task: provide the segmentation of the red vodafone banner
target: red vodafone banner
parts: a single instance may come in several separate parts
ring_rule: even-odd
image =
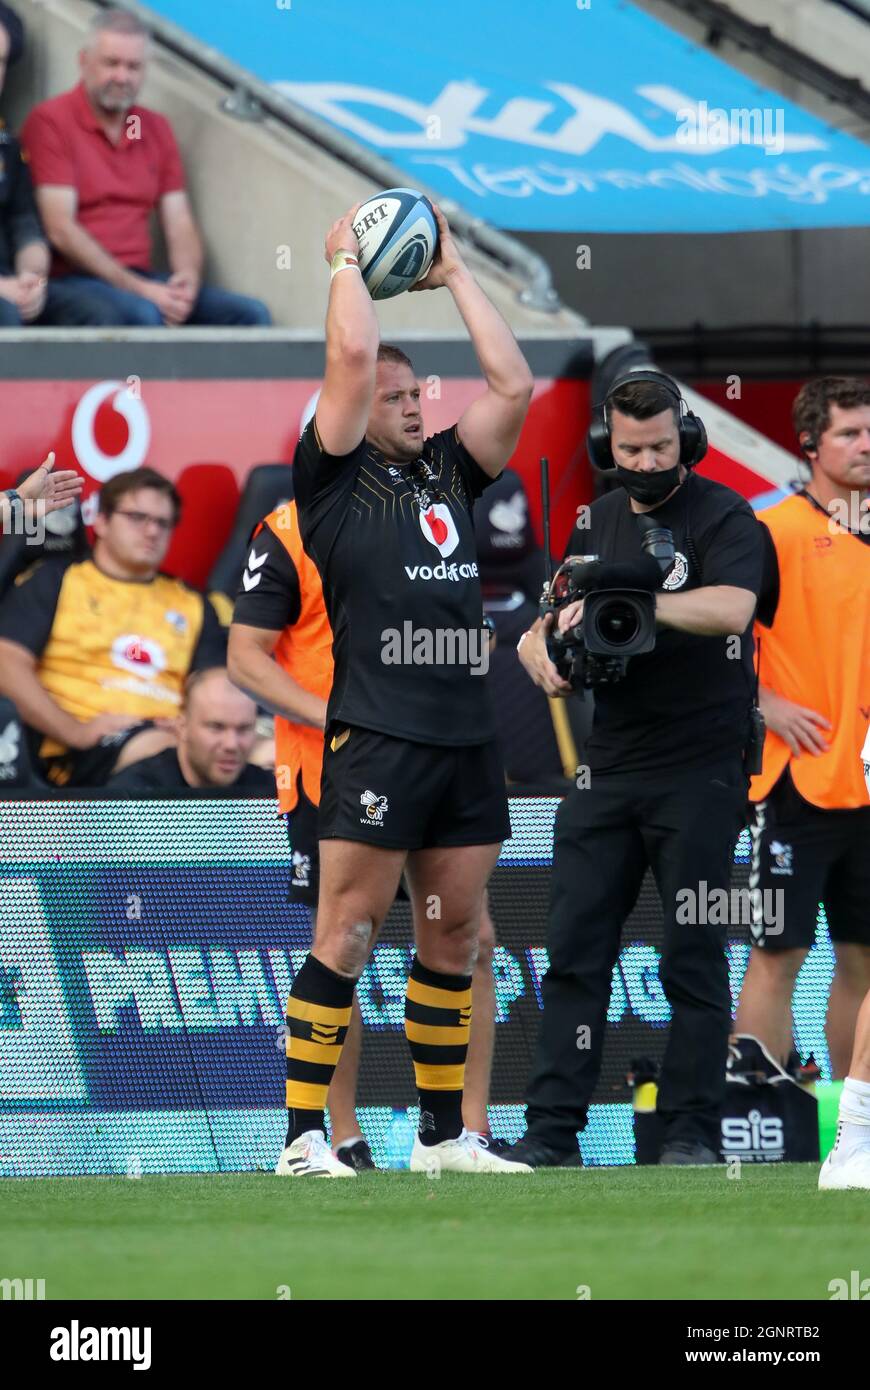
[[[16,374],[0,382],[0,485],[8,486],[54,449],[58,467],[74,467],[86,476],[83,504],[86,522],[92,518],[100,488],[113,474],[147,463],[175,481],[185,506],[164,567],[201,588],[231,531],[241,493],[251,468],[263,463],[291,463],[300,430],[314,409],[322,367],[323,342],[186,342],[171,334],[169,342],[24,342],[5,358]],[[535,393],[512,465],[526,481],[532,519],[540,537],[539,458],[549,457],[554,549],[561,552],[580,503],[592,499],[593,486],[583,444],[589,416],[589,380],[595,363],[592,339],[582,343],[536,340],[521,344],[537,379]],[[752,498],[782,485],[789,456],[709,401],[686,391],[690,403],[707,422],[712,448],[702,469]],[[469,343],[437,341],[405,344],[420,379],[426,433],[452,425],[483,386]]]
[[[94,381],[33,381],[0,384],[0,410],[3,420],[3,460],[6,486],[23,470],[37,465],[49,449],[56,451],[57,467],[74,467],[86,477],[82,506],[86,522],[91,521],[100,487],[116,473],[149,464],[174,481],[183,497],[182,520],[174,535],[164,568],[201,588],[231,529],[240,495],[250,469],[258,463],[291,462],[303,409],[319,383],[233,380],[149,381],[140,387],[114,378]]]
[[[14,360],[18,379],[0,381],[0,484],[8,486],[54,449],[58,467],[74,467],[86,476],[83,505],[86,522],[92,520],[100,487],[115,473],[148,464],[175,481],[184,501],[182,519],[173,539],[164,568],[201,588],[231,531],[246,477],[257,464],[292,462],[296,441],[316,402],[323,357],[323,343],[233,343],[231,353],[216,342],[188,344],[176,340],[158,352],[156,343],[67,343],[24,344]],[[565,539],[577,504],[591,494],[581,445],[588,415],[588,376],[594,363],[591,348],[578,352],[578,344],[548,343],[529,349],[542,370],[514,465],[529,479],[533,515],[538,519],[537,464],[542,452],[551,456],[557,543]],[[451,425],[483,388],[468,342],[407,344],[419,374],[427,434]]]

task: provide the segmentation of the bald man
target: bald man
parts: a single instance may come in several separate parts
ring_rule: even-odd
[[[182,712],[177,721],[177,745],[132,765],[107,782],[107,790],[142,793],[157,796],[191,790],[216,793],[244,791],[253,796],[267,794],[274,797],[274,775],[249,762],[256,737],[256,703],[229,682],[225,667],[213,667],[194,672],[186,682]]]

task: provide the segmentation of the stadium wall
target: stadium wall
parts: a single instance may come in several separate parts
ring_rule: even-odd
[[[287,901],[290,852],[272,800],[118,801],[84,799],[0,801],[0,825],[4,846],[0,888],[0,1177],[271,1169],[283,1135],[284,1003],[309,943],[305,911]],[[493,1133],[515,1138],[523,1129],[522,1104],[540,1017],[548,882],[556,799],[512,797],[512,838],[505,843],[489,892],[499,945],[495,953],[496,1037],[490,1118]],[[660,1061],[670,1010],[657,977],[662,925],[657,898],[649,880],[626,927],[613,979],[603,1071],[581,1150],[589,1165],[631,1163],[634,1155],[631,1104],[625,1074],[638,1056]],[[358,990],[365,1030],[358,1098],[361,1121],[379,1164],[404,1166],[415,1123],[413,1077],[403,1032],[403,1000],[412,943],[408,907],[393,908]],[[823,1022],[833,961],[823,917],[815,946],[799,977],[795,997],[796,1044],[805,1057],[811,1050],[828,1076]],[[749,951],[745,928],[729,928],[730,987],[736,1000]],[[736,850],[735,882],[746,878],[749,847],[746,831]]]
[[[202,586],[231,531],[241,491],[252,467],[262,463],[291,463],[295,445],[322,379],[323,340],[271,330],[250,330],[240,339],[229,330],[187,330],[180,334],[175,330],[142,330],[122,337],[101,331],[0,333],[0,486],[8,486],[54,449],[58,467],[76,467],[85,474],[84,516],[91,521],[99,488],[116,472],[148,462],[178,484],[185,507],[165,563],[167,571]],[[617,331],[578,339],[519,339],[536,379],[536,392],[512,464],[526,480],[534,523],[539,523],[538,459],[545,453],[551,460],[554,545],[563,546],[574,520],[576,505],[591,498],[592,484],[582,445],[589,414],[589,382],[597,355],[630,335]],[[453,423],[481,389],[480,372],[468,340],[397,337],[413,359],[421,384],[426,431],[430,434]]]
[[[590,237],[580,227],[576,235],[552,233],[523,234],[522,241],[549,262],[558,295],[594,323],[601,318],[627,323],[641,336],[656,329],[773,325],[782,329],[814,322],[823,338],[825,328],[866,322],[866,226],[699,235],[688,225],[684,235],[623,233]],[[857,79],[865,87],[870,51],[870,23],[823,0],[732,0],[730,8],[754,24],[768,25],[773,33],[845,78]],[[778,91],[831,126],[868,141],[870,125],[847,105],[837,103],[786,71],[760,59],[752,49],[737,46],[682,0],[638,0],[639,7],[768,89]],[[576,274],[576,242],[590,242],[595,274]],[[750,363],[737,350],[727,371],[748,372]]]
[[[199,587],[204,584],[232,529],[238,503],[250,470],[260,463],[291,463],[301,426],[312,410],[323,370],[323,340],[280,330],[249,330],[240,338],[230,330],[141,330],[123,335],[106,330],[0,332],[0,486],[10,486],[53,449],[59,467],[76,467],[85,475],[84,516],[91,521],[100,487],[115,473],[148,462],[174,481],[183,495],[184,511],[167,556],[166,570]],[[535,392],[512,464],[526,484],[532,521],[540,541],[539,464],[541,454],[550,459],[554,551],[561,551],[574,523],[577,505],[592,498],[594,485],[585,453],[592,375],[597,363],[613,348],[631,342],[627,330],[603,329],[564,339],[520,336],[520,344],[535,376]],[[711,450],[700,471],[737,489],[751,500],[786,486],[797,470],[793,457],[740,423],[741,405],[722,398],[723,411],[699,397],[692,402],[707,424]],[[411,356],[421,384],[427,433],[449,426],[481,389],[480,371],[467,338],[395,335]],[[765,428],[765,392],[760,389],[752,422]],[[787,420],[787,401],[777,398]]]
[[[320,332],[325,314],[328,273],[323,257],[323,241],[332,222],[352,205],[379,191],[375,183],[270,117],[254,121],[240,120],[223,108],[228,89],[196,68],[155,44],[141,101],[165,114],[173,125],[183,156],[192,201],[207,246],[207,275],[217,284],[265,299],[276,323]],[[33,104],[69,88],[78,80],[77,55],[90,18],[100,7],[81,0],[20,0],[17,6],[27,30],[27,55],[10,75],[3,102],[7,123],[17,130]],[[466,247],[468,259],[484,287],[516,330],[560,337],[578,331],[583,321],[572,311],[536,312],[519,301],[522,283],[475,249]],[[462,323],[447,293],[399,297],[378,307],[385,336],[408,330],[456,334]]]

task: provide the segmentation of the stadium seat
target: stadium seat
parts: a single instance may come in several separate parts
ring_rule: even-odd
[[[15,704],[5,696],[0,696],[0,798],[6,790],[28,789],[36,792],[50,789],[48,783],[34,770],[33,750],[42,737],[26,726],[21,719]]]
[[[227,608],[227,599],[232,605],[243,570],[249,541],[254,528],[279,505],[293,499],[292,470],[286,463],[259,464],[251,469],[239,502],[232,531],[208,578],[206,589],[222,621],[228,626],[232,610]]]
[[[224,462],[199,460],[195,462],[188,462],[174,481],[182,500],[181,516],[172,536],[163,564],[166,573],[180,577],[199,591],[206,590],[209,573],[230,536],[240,501],[240,484],[233,469]]]
[[[522,478],[513,469],[506,469],[474,504],[474,524],[478,547],[479,566],[484,593],[509,593],[518,591],[535,604],[539,601],[544,576],[544,550],[537,544],[530,519],[527,493]]]

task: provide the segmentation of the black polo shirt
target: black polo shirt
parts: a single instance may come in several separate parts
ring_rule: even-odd
[[[483,609],[472,520],[473,502],[492,481],[459,441],[455,426],[425,439],[420,462],[394,467],[364,438],[353,452],[338,458],[322,451],[313,420],[302,434],[294,457],[294,488],[303,542],[321,574],[327,611],[333,632],[334,680],[326,718],[414,741],[448,746],[480,744],[494,737],[494,724],[485,675],[476,673],[473,656],[482,626]],[[395,632],[408,659],[397,662],[383,659]],[[468,660],[462,662],[464,633]],[[435,659],[427,661],[427,640]]]
[[[742,634],[701,636],[659,626],[654,651],[630,658],[624,680],[595,689],[593,729],[586,747],[586,761],[593,772],[644,771],[693,768],[740,753],[746,744],[754,686],[752,621]],[[674,534],[675,561],[662,586],[665,591],[680,592],[715,585],[737,586],[758,595],[761,586],[763,546],[762,527],[746,500],[729,488],[691,472],[674,496],[645,514]],[[591,504],[588,527],[574,527],[565,554],[595,554],[605,562],[638,560],[642,555],[641,532],[626,493],[620,486]]]

